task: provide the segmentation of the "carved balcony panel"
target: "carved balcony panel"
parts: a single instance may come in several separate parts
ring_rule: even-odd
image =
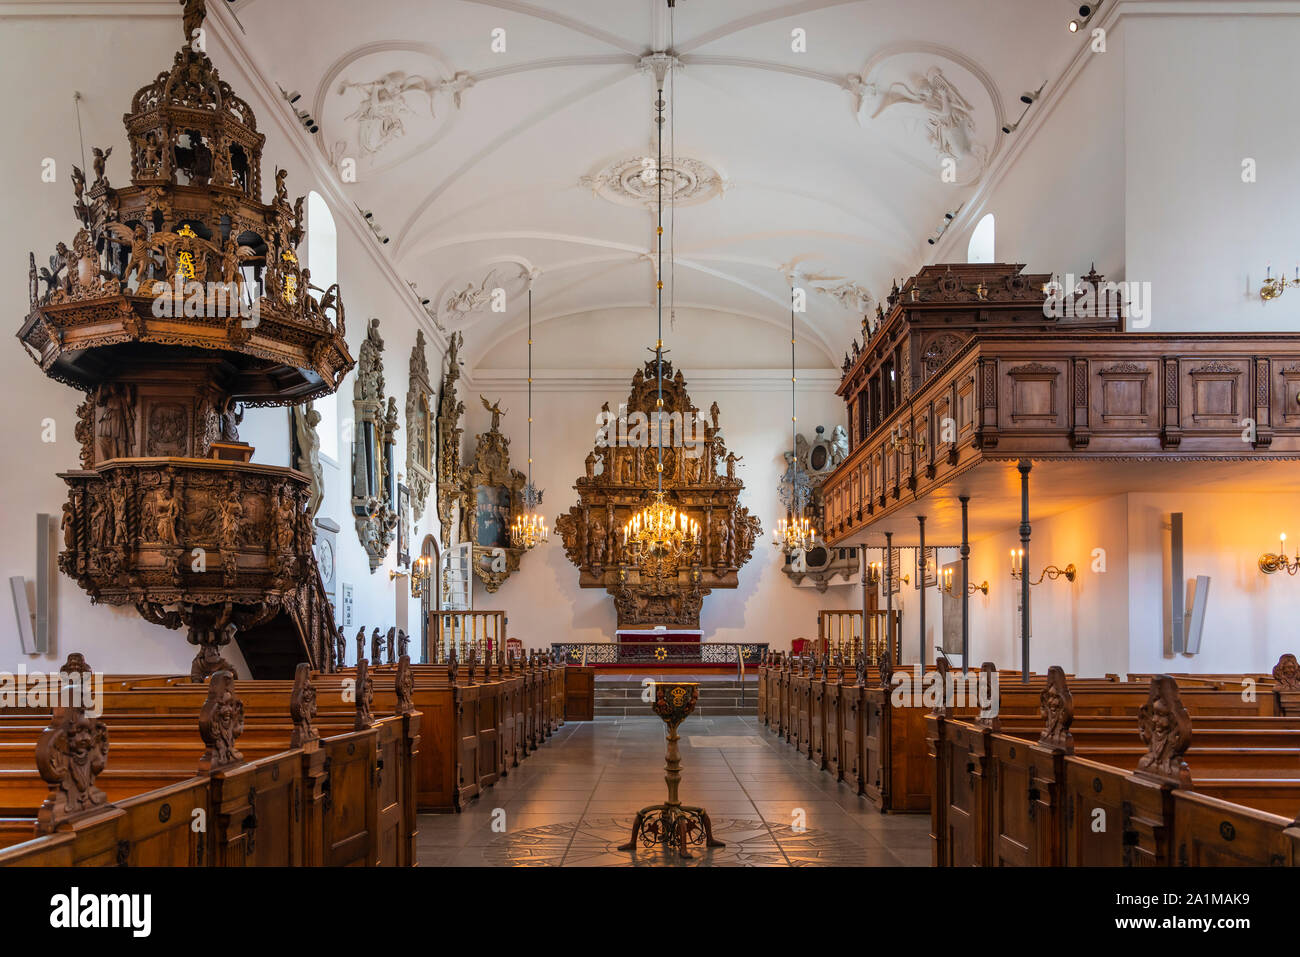
[[[1027,338],[1001,332],[971,338],[940,373],[930,379],[853,451],[825,482],[826,533],[829,544],[853,543],[854,535],[984,462],[1008,462],[1022,458],[1079,461],[1207,461],[1240,462],[1300,460],[1300,335],[1236,334],[1235,335],[1088,333]],[[892,437],[896,429],[920,430],[930,424],[934,450],[908,455]],[[957,442],[945,443],[939,428],[955,400],[958,411]],[[854,503],[861,488],[876,507],[859,514]]]

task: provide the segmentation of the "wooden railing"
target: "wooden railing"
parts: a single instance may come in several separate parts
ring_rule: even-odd
[[[495,653],[507,640],[506,630],[507,620],[505,611],[475,610],[464,610],[450,611],[430,611],[430,633],[436,635],[435,660],[445,661],[454,649],[458,660],[464,661],[472,648],[480,661],[489,653]]]
[[[866,437],[824,482],[825,538],[833,546],[850,540],[855,533],[983,462],[1045,457],[1068,460],[1169,459],[1275,460],[1300,458],[1300,337],[1249,333],[1226,335],[1198,334],[1092,333],[1034,338],[994,333],[970,340]],[[911,436],[911,441],[895,441],[896,428]]]

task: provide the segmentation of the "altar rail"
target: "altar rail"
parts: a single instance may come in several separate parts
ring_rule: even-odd
[[[862,631],[863,613],[861,609],[843,610],[823,610],[818,611],[818,646],[816,650],[821,654],[832,653],[842,657],[845,665],[855,665],[862,645]],[[866,663],[872,667],[877,666],[888,643],[887,610],[879,610],[869,613],[867,620]],[[901,609],[893,612],[895,622],[894,635],[898,636],[901,623]]]
[[[474,650],[478,659],[483,661],[489,652],[495,653],[499,643],[506,641],[506,629],[508,620],[504,611],[481,610],[459,610],[455,611],[430,611],[430,617],[434,621],[429,631],[436,636],[436,645],[432,652],[434,661],[446,660],[454,648],[458,660],[465,661],[470,650]]]
[[[552,643],[554,659],[575,666],[626,665],[735,665],[739,674],[757,668],[768,652],[768,643],[682,642],[615,642],[567,643]]]

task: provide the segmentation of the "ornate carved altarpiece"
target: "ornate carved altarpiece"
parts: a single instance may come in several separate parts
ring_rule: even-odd
[[[510,528],[516,516],[526,512],[522,493],[528,477],[510,465],[509,438],[500,432],[501,417],[508,411],[480,396],[480,400],[492,416],[489,430],[476,436],[475,450],[470,465],[461,466],[460,440],[464,430],[459,423],[465,407],[456,394],[460,372],[458,354],[463,340],[458,332],[449,341],[448,366],[442,383],[437,424],[437,504],[443,547],[452,545],[452,532],[456,529],[456,542],[473,542],[473,571],[491,594],[518,568],[524,550],[511,546]]]
[[[423,330],[417,330],[417,339],[410,355],[409,382],[405,408],[407,437],[406,483],[409,488],[412,512],[416,523],[422,518],[426,503],[436,481],[436,441],[434,429],[433,393],[425,350],[426,346]]]
[[[395,435],[398,428],[396,402],[391,396],[385,404],[382,356],[384,342],[379,333],[379,319],[372,318],[359,351],[358,371],[354,381],[353,478],[352,507],[358,537],[366,552],[372,574],[382,563],[396,534],[398,522],[394,465]]]
[[[576,480],[579,503],[556,518],[555,526],[570,561],[578,568],[581,588],[604,588],[614,597],[620,629],[660,625],[698,630],[703,599],[715,588],[737,588],[739,570],[749,559],[762,530],[759,520],[737,502],[744,483],[734,475],[738,457],[726,448],[715,401],[697,436],[690,435],[691,423],[701,421],[681,373],[665,360],[662,365],[663,412],[673,423],[674,435],[664,437],[663,487],[667,501],[700,524],[700,542],[690,563],[680,563],[675,575],[659,577],[647,574],[624,559],[621,527],[648,503],[657,488],[656,469],[658,453],[654,443],[620,442],[617,434],[635,435],[636,429],[611,428],[608,443],[600,436],[586,460],[585,474]],[[635,372],[625,410],[629,422],[638,419],[637,412],[650,418],[656,407],[660,383],[654,359]],[[684,439],[678,439],[677,423],[683,423]]]

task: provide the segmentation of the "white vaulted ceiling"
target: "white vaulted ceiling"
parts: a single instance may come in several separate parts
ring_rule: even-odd
[[[665,0],[312,0],[305,31],[302,4],[240,0],[231,6],[246,32],[246,47],[267,78],[304,95],[298,103],[318,121],[317,145],[336,167],[355,159],[357,181],[344,188],[392,240],[386,248],[401,275],[416,284],[448,331],[463,330],[471,369],[524,322],[521,272],[534,270],[535,324],[582,314],[647,318],[654,301],[654,212],[625,191],[619,172],[654,154],[654,79],[640,58],[657,50],[675,52],[666,138],[688,194],[674,211],[675,270],[664,279],[684,317],[722,311],[777,328],[788,323],[790,271],[810,293],[799,336],[810,345],[799,364],[837,366],[867,307],[918,266],[943,215],[969,199],[1008,145],[1000,125],[1020,115],[1019,94],[1058,77],[1082,40],[1063,29],[1075,4],[1057,0],[678,0],[671,27]],[[938,129],[956,164],[956,183],[945,182],[926,102],[927,82],[931,105],[957,96],[971,122]],[[504,314],[473,295],[497,287],[507,289]],[[806,31],[806,53],[791,50],[794,30]],[[504,29],[505,51],[492,49],[497,28]]]

